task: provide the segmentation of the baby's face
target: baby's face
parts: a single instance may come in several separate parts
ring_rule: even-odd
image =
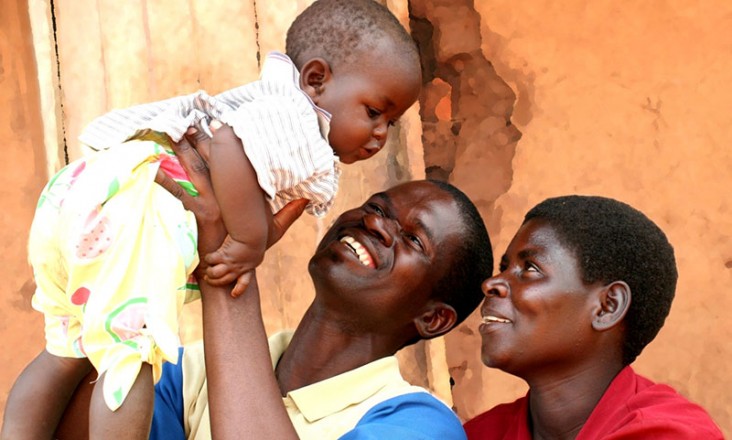
[[[412,69],[399,59],[382,59],[354,67],[334,71],[329,81],[324,84],[323,91],[315,100],[318,106],[329,112],[332,116],[330,127],[329,142],[342,163],[348,164],[367,159],[377,153],[385,145],[388,129],[418,98],[422,80],[418,70]]]

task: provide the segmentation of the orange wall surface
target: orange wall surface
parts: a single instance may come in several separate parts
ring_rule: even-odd
[[[345,168],[334,214],[363,201],[367,195],[399,182],[428,176],[449,179],[475,200],[489,228],[496,257],[500,256],[529,208],[546,197],[572,193],[605,195],[627,202],[646,213],[664,229],[675,248],[680,275],[676,299],[665,327],[634,364],[638,373],[669,384],[708,410],[729,438],[732,434],[732,377],[726,372],[732,360],[732,321],[725,315],[732,306],[732,215],[732,111],[732,3],[721,0],[672,0],[653,2],[561,0],[389,0],[387,4],[420,41],[427,73],[421,99],[401,120],[384,151],[371,160]],[[2,182],[4,258],[0,273],[7,286],[0,294],[0,412],[15,377],[43,346],[42,318],[29,307],[34,284],[24,247],[37,196],[51,171],[83,154],[75,140],[85,123],[107,110],[204,89],[214,93],[257,78],[257,53],[284,49],[284,31],[310,0],[271,0],[264,2],[178,1],[121,2],[110,0],[56,0],[52,12],[49,0],[3,0],[0,14],[0,135],[5,143]],[[514,399],[526,390],[522,382],[480,364],[477,313],[446,337],[408,349],[399,356],[408,377],[449,401],[464,420],[498,403]],[[305,263],[333,215],[323,220],[304,218],[269,252],[260,271],[263,307],[268,331],[295,326],[313,294]],[[199,304],[185,306],[182,340],[200,338]]]
[[[40,190],[47,180],[46,167],[46,156],[43,145],[43,130],[38,83],[33,44],[30,38],[30,25],[26,1],[7,0],[2,3],[0,14],[0,138],[2,142],[4,159],[0,165],[0,195],[4,208],[1,214],[0,241],[3,251],[0,275],[6,286],[0,295],[0,410],[4,408],[8,391],[18,373],[42,348],[43,334],[43,317],[30,311],[30,301],[34,288],[31,270],[26,261],[26,246],[28,231]]]

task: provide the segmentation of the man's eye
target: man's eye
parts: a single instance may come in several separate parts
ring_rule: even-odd
[[[377,204],[373,203],[370,203],[366,205],[369,209],[369,210],[382,217],[385,217],[385,213],[381,207]]]
[[[381,116],[382,112],[377,109],[368,106],[366,107],[369,118],[375,119]]]
[[[418,249],[423,250],[424,250],[424,247],[420,239],[415,235],[411,234],[407,234],[406,238],[414,244]]]

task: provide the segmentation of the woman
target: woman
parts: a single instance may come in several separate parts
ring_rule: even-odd
[[[469,439],[576,439],[683,438],[723,439],[720,430],[702,408],[690,402],[668,386],[656,384],[636,374],[630,365],[661,328],[669,311],[676,287],[677,273],[673,250],[662,231],[642,213],[623,203],[602,197],[568,196],[545,200],[531,210],[501,259],[500,273],[485,281],[483,287],[485,299],[481,309],[482,360],[486,366],[499,369],[524,379],[529,385],[528,395],[512,403],[499,405],[464,424]]]

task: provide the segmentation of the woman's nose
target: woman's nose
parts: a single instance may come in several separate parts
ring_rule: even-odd
[[[507,283],[502,279],[497,276],[484,280],[481,287],[483,292],[486,297],[495,296],[503,298],[507,296],[509,292],[509,287]]]

